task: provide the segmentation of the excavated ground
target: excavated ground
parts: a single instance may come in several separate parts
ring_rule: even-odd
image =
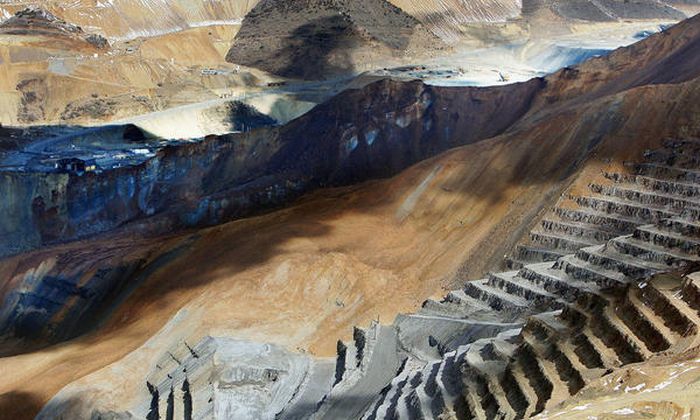
[[[484,271],[489,261],[498,261],[504,253],[504,245],[490,242],[489,237],[516,228],[531,216],[523,211],[540,205],[542,199],[555,197],[561,184],[545,182],[535,170],[529,182],[514,182],[511,169],[518,166],[505,157],[505,142],[491,142],[472,146],[421,165],[394,180],[375,183],[352,191],[337,191],[310,198],[297,207],[252,220],[237,222],[199,233],[181,256],[155,273],[115,313],[101,332],[35,354],[2,359],[2,368],[13,380],[3,386],[5,392],[19,392],[46,401],[64,384],[118,360],[157,332],[178,310],[187,313],[177,330],[194,343],[204,334],[222,334],[281,344],[291,349],[303,348],[315,354],[329,356],[335,352],[335,339],[346,334],[354,323],[367,323],[372,319],[391,320],[396,312],[418,307],[423,299],[435,293],[435,284],[446,283],[465,258],[471,256],[470,272]],[[4,272],[22,272],[21,268],[61,252],[57,250],[40,253],[2,264]],[[111,386],[114,402],[140,391],[126,376],[115,380],[124,383],[119,387]],[[484,177],[497,183],[473,189],[477,179]],[[186,241],[188,237],[171,239],[162,246],[169,248]],[[41,381],[31,379],[43,369],[53,372]],[[116,240],[108,239],[98,246],[109,249]],[[553,191],[541,196],[534,191]],[[99,245],[88,243],[91,250]]]
[[[317,76],[329,77],[330,71],[319,75],[325,65],[346,74],[425,62],[432,55],[431,67],[460,73],[459,77],[441,80],[448,83],[460,78],[462,84],[499,83],[500,73],[509,81],[522,80],[577,61],[576,57],[549,57],[551,42],[555,37],[573,33],[573,44],[586,43],[611,25],[629,36],[603,46],[605,50],[632,42],[634,33],[650,30],[675,20],[657,16],[641,22],[589,23],[561,21],[527,24],[523,22],[502,23],[516,12],[517,2],[491,0],[467,6],[441,2],[395,1],[407,13],[401,14],[391,5],[376,1],[341,9],[351,18],[340,25],[330,24],[323,30],[306,25],[307,14],[293,28],[285,17],[284,24],[263,19],[263,35],[250,34],[235,42],[244,16],[258,3],[254,1],[203,2],[195,5],[172,2],[152,4],[124,0],[96,7],[90,2],[44,2],[22,1],[0,6],[0,14],[8,17],[27,6],[41,6],[72,25],[82,26],[87,34],[105,36],[111,45],[99,50],[85,41],[39,32],[22,35],[3,35],[0,51],[0,119],[5,125],[50,124],[97,124],[202,102],[202,109],[172,112],[181,120],[195,126],[203,120],[216,127],[220,119],[206,114],[212,102],[266,91],[269,84],[284,81],[260,69],[287,70],[291,77]],[[272,43],[278,47],[266,49],[264,61],[258,49],[231,64],[224,60],[233,43],[245,46]],[[309,99],[275,100],[272,106],[291,110],[278,112],[290,118],[308,110]],[[328,50],[313,49],[321,37],[332,37],[334,31],[340,31],[338,43]],[[445,42],[455,45],[453,55],[432,50]],[[299,30],[306,40],[289,42],[283,38]],[[395,18],[388,23],[374,19],[388,10]],[[200,135],[199,129],[191,133],[178,126],[181,137]],[[491,50],[478,54],[479,61],[469,54],[484,47]],[[322,95],[309,102],[316,103],[328,97]],[[295,73],[294,66],[309,68]],[[245,67],[246,62],[260,68]],[[388,29],[401,26],[401,31]]]
[[[292,209],[203,231],[188,240],[189,236],[158,241],[158,246],[167,249],[189,243],[176,260],[166,263],[113,312],[109,322],[96,333],[34,353],[2,359],[1,366],[11,379],[1,385],[14,415],[30,416],[62,386],[95,371],[79,382],[117,410],[122,402],[143,392],[142,385],[131,380],[143,364],[159,356],[162,349],[184,339],[191,343],[208,334],[229,335],[261,341],[268,341],[326,356],[333,354],[337,337],[347,337],[353,324],[365,325],[374,318],[389,322],[395,313],[415,310],[426,297],[444,294],[433,285],[452,281],[456,272],[474,279],[500,263],[504,254],[559,197],[576,172],[561,163],[582,161],[587,152],[572,125],[572,135],[545,135],[550,123],[558,127],[581,116],[569,115],[527,132],[462,148],[421,164],[394,179],[374,183],[358,188],[315,195]],[[587,185],[603,167],[611,171],[625,160],[638,160],[646,149],[657,145],[662,136],[635,117],[642,95],[660,98],[696,88],[691,84],[639,90],[622,102],[630,121],[602,143],[599,153],[587,160],[575,185]],[[14,258],[2,264],[4,274],[11,276],[63,252],[80,256],[82,246],[114,253],[113,247],[130,239],[109,238]],[[99,371],[141,345],[179,312],[174,333],[160,338],[113,366]],[[153,249],[154,244],[148,242],[131,250],[137,253]],[[492,237],[510,237],[512,242],[492,241]],[[679,117],[693,107],[679,107]],[[85,403],[77,397],[76,404]]]
[[[0,359],[0,371],[7,373],[0,387],[0,413],[9,418],[31,417],[65,384],[76,381],[74,386],[91,394],[90,401],[78,393],[70,403],[89,411],[94,403],[117,410],[142,397],[144,366],[151,366],[166,348],[184,340],[194,343],[205,335],[227,335],[279,344],[325,357],[335,353],[335,340],[350,336],[351,326],[375,319],[388,323],[395,313],[415,311],[426,297],[444,294],[435,286],[478,277],[497,266],[564,192],[583,195],[592,180],[602,181],[601,169],[611,172],[622,167],[622,160],[641,161],[645,150],[659,146],[664,136],[683,137],[700,134],[697,80],[689,80],[687,68],[665,80],[658,77],[675,62],[654,63],[653,72],[636,73],[615,86],[606,86],[605,65],[624,71],[624,64],[599,62],[584,67],[581,76],[564,71],[551,81],[555,87],[543,101],[576,96],[594,81],[599,90],[565,108],[542,112],[515,127],[508,135],[456,150],[423,163],[390,180],[374,182],[355,188],[317,193],[290,209],[176,237],[134,241],[128,232],[15,257],[0,263],[0,274],[9,279],[53,263],[57,254],[86,261],[98,254],[108,261],[130,253],[152,258],[174,250],[175,259],[166,259],[119,305],[110,309],[112,315],[98,330],[80,338],[28,354]],[[621,93],[622,89],[647,83],[654,83]],[[495,242],[494,237],[510,239]]]

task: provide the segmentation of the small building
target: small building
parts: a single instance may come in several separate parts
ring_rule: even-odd
[[[97,165],[94,159],[85,159],[87,160],[76,158],[63,158],[65,159],[60,159],[55,163],[55,167],[58,171],[63,172],[79,174],[79,175],[88,172],[93,172],[97,170]]]

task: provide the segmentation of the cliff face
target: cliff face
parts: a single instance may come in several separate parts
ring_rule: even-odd
[[[350,324],[367,322],[381,312],[383,321],[434,293],[437,281],[466,263],[471,273],[490,271],[505,252],[496,237],[516,241],[540,211],[555,201],[575,177],[580,189],[604,169],[638,157],[666,136],[692,137],[700,135],[700,66],[682,65],[681,53],[695,51],[697,18],[633,47],[537,81],[500,88],[478,89],[438,89],[415,83],[378,82],[359,91],[348,92],[285,126],[165,148],[143,165],[84,176],[45,174],[6,174],[16,189],[2,192],[11,204],[2,213],[12,214],[16,225],[25,220],[37,221],[22,236],[51,241],[59,234],[45,220],[53,220],[75,237],[113,227],[99,224],[125,213],[114,236],[67,244],[1,260],[3,314],[0,320],[5,337],[25,338],[14,347],[3,344],[4,353],[21,352],[32,339],[42,344],[74,336],[90,328],[92,320],[112,315],[94,334],[40,353],[0,359],[9,379],[0,385],[0,392],[23,392],[43,403],[68,382],[82,376],[78,392],[89,405],[102,395],[121,411],[136,395],[147,395],[144,382],[128,377],[119,369],[97,371],[133,351],[119,366],[138,373],[156,350],[153,342],[138,348],[170,319],[183,324],[163,329],[172,342],[216,330],[295,347],[312,343],[321,355],[331,355],[337,337]],[[333,194],[310,197],[294,208],[175,237],[149,237],[146,233],[171,232],[178,227],[205,225],[278,205],[317,187],[338,185],[389,175],[412,163],[450,147],[472,143],[414,167],[396,178]],[[12,402],[6,406],[32,415],[39,409]],[[633,51],[647,51],[636,61],[629,61]],[[105,376],[108,390],[93,384]]]
[[[348,185],[370,179],[390,176],[421,160],[453,147],[474,142],[501,133],[526,112],[534,97],[544,86],[540,79],[507,89],[454,89],[429,87],[419,83],[378,82],[360,91],[350,91],[319,107],[309,114],[283,127],[264,128],[245,133],[210,138],[198,143],[166,147],[141,165],[82,175],[51,173],[3,173],[0,192],[6,199],[2,201],[2,251],[7,254],[57,242],[64,242],[113,230],[122,225],[140,236],[163,234],[187,228],[211,225],[261,212],[290,202],[301,195],[321,187]],[[14,337],[52,341],[66,339],[89,329],[96,314],[129,284],[134,284],[135,272],[148,272],[167,256],[169,251],[127,247],[105,251],[109,259],[95,266],[93,258],[48,259],[38,271],[26,276],[12,276],[3,286],[0,297],[4,302],[0,320],[0,330]],[[14,352],[15,345],[5,344],[5,352]]]
[[[623,160],[636,160],[666,136],[700,135],[700,83],[696,80],[682,84],[641,87],[578,107],[576,112],[564,109],[491,140],[478,142],[425,161],[394,178],[347,189],[326,191],[301,200],[299,206],[175,237],[144,238],[122,229],[116,235],[63,245],[2,260],[0,274],[5,280],[3,293],[17,293],[36,287],[44,295],[52,290],[44,285],[62,275],[80,285],[98,286],[101,275],[131,263],[140,264],[136,272],[112,277],[116,291],[104,300],[108,310],[92,312],[82,320],[112,316],[94,332],[39,352],[0,359],[0,369],[8,373],[9,381],[0,384],[0,392],[20,391],[39,400],[37,408],[26,406],[34,400],[15,398],[5,406],[19,418],[30,417],[66,383],[82,378],[53,401],[74,405],[66,416],[77,418],[88,416],[94,408],[125,411],[136,398],[147,399],[146,375],[171,343],[188,354],[182,340],[194,347],[200,335],[217,333],[294,348],[301,347],[320,357],[334,354],[337,338],[351,333],[353,324],[365,325],[378,317],[386,324],[398,313],[417,310],[422,300],[434,295],[442,278],[451,277],[463,266],[456,280],[479,278],[499,265],[510,242],[527,233],[539,210],[553,205],[574,177],[583,189],[610,164],[619,169]],[[58,311],[38,299],[35,307],[26,306],[26,314],[54,313],[43,331],[42,341],[72,325],[63,315],[78,313],[81,306],[88,306],[91,294],[83,292],[66,298]],[[164,329],[168,342],[150,340],[172,317],[174,325]],[[45,412],[56,415],[56,404]],[[134,290],[126,300],[121,294]]]
[[[156,230],[163,232],[179,228],[216,224],[284,204],[304,193],[322,186],[345,185],[373,178],[390,176],[416,162],[451,148],[495,136],[511,128],[518,129],[535,118],[520,118],[529,113],[537,118],[639,86],[687,81],[697,77],[700,67],[698,50],[699,29],[694,18],[643,42],[617,51],[609,56],[591,60],[576,68],[563,70],[545,79],[497,88],[437,88],[418,83],[378,82],[360,90],[346,92],[283,127],[264,128],[245,133],[208,138],[198,143],[166,147],[153,158],[140,165],[80,176],[65,174],[2,172],[1,192],[6,199],[0,205],[5,218],[0,222],[0,234],[7,238],[0,246],[1,256],[47,244],[70,240],[108,231],[126,222],[157,216],[162,219]]]
[[[682,53],[694,51],[697,41],[696,18],[648,41],[543,79],[497,88],[437,88],[417,82],[403,83],[384,80],[355,91],[348,91],[282,127],[261,128],[249,132],[205,139],[201,142],[167,146],[140,165],[78,176],[74,174],[2,172],[0,209],[5,216],[0,223],[3,255],[109,232],[121,226],[141,236],[159,235],[183,229],[213,225],[276,208],[320,187],[348,185],[375,178],[391,176],[413,164],[445,150],[503,134],[538,141],[539,136],[555,139],[565,135],[579,145],[577,151],[566,152],[573,169],[605,136],[615,133],[639,131],[639,126],[662,137],[683,130],[694,133],[695,121],[682,114],[674,122],[638,117],[644,112],[620,101],[618,94],[628,88],[670,80],[680,82],[697,77],[699,69],[690,65],[674,65]],[[63,309],[68,301],[87,300],[83,308],[103,305],[128,282],[132,272],[148,270],[152,251],[156,257],[164,252],[147,249],[133,255],[123,250],[103,271],[85,268],[67,260],[52,268],[61,275],[20,277],[4,285],[3,296],[8,302],[0,324],[4,332],[22,337],[39,330],[51,342],[79,333],[80,313],[71,314]],[[638,66],[627,62],[632,51],[645,51]],[[30,291],[24,295],[12,292],[20,289]],[[645,121],[657,121],[652,128]],[[653,100],[653,91],[645,95]]]
[[[0,210],[6,215],[0,223],[0,232],[8,239],[0,244],[0,253],[5,255],[47,244],[67,241],[108,231],[127,222],[153,217],[160,217],[156,230],[162,233],[179,228],[217,224],[287,203],[298,196],[321,186],[345,185],[373,178],[389,176],[414,163],[450,148],[499,134],[526,112],[534,96],[544,86],[540,79],[506,89],[450,89],[429,87],[419,83],[379,82],[360,91],[351,91],[317,108],[309,114],[283,127],[264,128],[245,133],[209,138],[197,143],[165,147],[152,158],[140,165],[87,174],[3,172],[0,193],[7,199],[0,203]]]

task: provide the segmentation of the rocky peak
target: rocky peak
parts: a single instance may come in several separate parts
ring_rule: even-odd
[[[36,6],[30,6],[18,12],[11,18],[0,25],[0,27],[7,28],[41,28],[58,30],[70,33],[83,33],[82,28],[64,21],[48,11]]]

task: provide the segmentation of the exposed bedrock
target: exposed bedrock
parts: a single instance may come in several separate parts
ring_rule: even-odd
[[[97,34],[86,34],[81,27],[65,21],[59,18],[50,12],[39,7],[31,6],[17,12],[14,16],[0,23],[0,33],[11,35],[51,35],[63,37],[70,37],[88,44],[97,49],[104,49],[109,47],[109,41],[101,35]]]
[[[143,164],[79,176],[74,174],[7,172],[1,173],[0,194],[4,198],[0,204],[0,211],[4,216],[0,222],[0,255],[8,255],[55,242],[63,242],[108,231],[128,222],[153,216],[161,216],[160,223],[148,223],[151,228],[161,232],[183,227],[212,225],[284,204],[304,193],[323,186],[339,186],[392,175],[414,163],[450,148],[494,136],[504,131],[526,112],[533,98],[544,86],[544,81],[538,79],[505,89],[453,89],[430,87],[417,82],[407,83],[380,81],[361,90],[347,92],[283,127],[266,128],[218,137],[212,136],[200,142],[165,147]]]
[[[284,126],[207,139],[201,142],[167,147],[141,165],[79,176],[49,173],[2,173],[0,233],[4,254],[106,232],[121,226],[140,237],[191,227],[211,225],[280,206],[315,188],[348,184],[392,175],[413,163],[447,149],[504,134],[500,139],[516,149],[537,148],[548,155],[530,154],[512,169],[512,183],[555,179],[563,181],[574,175],[603,143],[610,155],[633,156],[665,136],[697,135],[700,131],[697,97],[700,93],[696,69],[673,67],[676,56],[696,47],[697,27],[686,23],[671,30],[683,34],[679,39],[663,34],[648,39],[666,53],[661,57],[644,57],[644,67],[630,66],[625,58],[629,51],[622,49],[606,58],[583,64],[580,70],[565,70],[546,78],[499,88],[435,88],[417,82],[403,83],[384,80],[355,91],[349,91]],[[0,291],[5,310],[0,315],[0,329],[6,337],[29,337],[22,332],[26,317],[34,328],[31,337],[51,342],[83,332],[73,322],[71,307],[86,307],[103,296],[110,302],[136,285],[167,256],[171,249],[131,244],[104,250],[113,256],[104,261],[66,254],[66,259],[41,269],[36,263],[50,258],[16,258],[18,266],[7,265],[6,287]],[[554,252],[542,253],[542,247],[527,247],[518,258],[522,262],[557,258],[582,244],[595,243],[634,227],[635,223],[589,212],[570,214],[570,209],[556,216],[575,223],[546,226],[581,236],[585,240],[561,241],[541,234],[535,238],[554,246]],[[122,265],[134,270],[104,282],[95,272],[120,272]],[[681,70],[683,77],[669,79],[671,68]],[[583,197],[578,205],[600,203]],[[52,286],[55,278],[61,279],[62,291]],[[642,81],[656,86],[633,88]],[[657,51],[649,46],[630,48]],[[619,211],[637,211],[628,205]],[[586,229],[583,222],[600,226]],[[617,72],[607,72],[608,67],[619,68]],[[626,193],[619,189],[604,194]],[[677,104],[669,111],[667,101]],[[4,345],[5,353],[15,351]]]
[[[688,63],[695,62],[697,19],[677,30],[684,37],[651,36],[651,46],[630,48],[649,52],[641,64],[628,59],[629,49],[556,74],[545,80],[493,89],[445,89],[383,81],[336,98],[286,126],[209,139],[199,143],[165,148],[143,165],[79,177],[70,175],[4,175],[21,188],[4,191],[2,233],[35,240],[24,245],[31,248],[57,239],[45,236],[41,220],[54,220],[69,240],[128,223],[136,233],[170,231],[179,227],[207,225],[280,205],[316,187],[341,185],[395,173],[409,164],[451,147],[506,133],[493,142],[534,153],[514,164],[512,181],[555,179],[566,182],[588,161],[625,156],[639,162],[633,171],[620,171],[611,182],[591,189],[591,196],[562,209],[547,227],[607,244],[578,249],[578,244],[539,235],[537,240],[563,249],[557,261],[525,266],[516,272],[497,273],[453,291],[442,301],[427,301],[419,314],[398,317],[396,324],[355,331],[352,342],[338,344],[338,361],[322,374],[332,382],[328,393],[316,388],[297,403],[290,401],[284,411],[303,417],[310,412],[326,418],[396,418],[445,417],[451,412],[458,416],[523,418],[559,403],[611,368],[642,360],[675,343],[697,315],[681,306],[663,310],[672,299],[654,299],[655,295],[675,296],[679,280],[644,297],[629,292],[655,274],[688,269],[697,263],[698,205],[682,195],[696,191],[697,169],[682,167],[695,164],[692,138],[700,133],[698,67],[674,65],[689,51]],[[0,265],[10,284],[3,284],[3,336],[13,336],[25,318],[48,342],[77,333],[70,308],[89,305],[90,296],[104,296],[108,307],[119,304],[119,298],[169,256],[177,256],[173,242],[161,249],[130,243],[105,245],[109,263],[96,262],[95,241],[74,248],[87,250],[84,257],[67,251],[68,260],[52,262],[49,251],[39,266],[36,259],[10,258],[14,266]],[[170,384],[138,378],[143,400],[141,413],[181,410],[200,410],[201,383],[188,376]],[[670,135],[684,140],[682,150],[656,150],[649,158],[674,160],[664,165],[638,159],[644,149]],[[95,276],[96,268],[130,266],[133,261],[137,267],[132,274]],[[648,297],[664,322],[636,302]],[[36,223],[24,232],[13,231],[23,219]],[[53,178],[63,181],[65,188],[53,195]],[[20,301],[29,290],[41,297]],[[695,290],[687,293],[689,305],[697,300]],[[501,239],[518,236],[521,225]],[[402,363],[408,353],[417,364]],[[117,216],[113,225],[99,225]],[[556,334],[566,340],[547,340]],[[521,334],[518,324],[528,321]],[[540,323],[551,331],[543,335]],[[60,310],[51,305],[66,302]]]
[[[611,55],[590,60],[575,69],[564,69],[544,79],[534,79],[525,83],[489,88],[439,88],[416,82],[379,81],[364,88],[343,93],[284,126],[263,128],[243,133],[210,137],[200,142],[164,147],[152,158],[139,165],[80,176],[65,174],[25,172],[0,172],[1,215],[0,228],[0,257],[57,242],[63,242],[104,232],[131,221],[161,215],[161,224],[148,223],[156,231],[172,231],[178,227],[211,225],[285,204],[299,195],[319,187],[344,185],[394,174],[416,162],[451,148],[500,135],[542,131],[540,136],[575,135],[601,139],[623,129],[654,137],[692,134],[696,129],[691,110],[674,109],[673,118],[662,122],[615,94],[642,86],[688,83],[700,74],[698,16]],[[652,90],[636,92],[656,108],[664,108]],[[692,106],[695,84],[686,86],[678,97]],[[577,119],[569,113],[586,111],[586,115]],[[605,103],[585,104],[607,96]]]
[[[521,117],[544,84],[540,79],[503,89],[454,89],[429,87],[422,84],[381,81],[362,90],[348,92],[283,127],[272,127],[219,137],[211,136],[201,142],[164,147],[152,158],[139,165],[86,174],[2,172],[0,212],[5,216],[0,222],[1,251],[4,255],[44,245],[87,237],[122,227],[141,237],[173,232],[183,228],[213,225],[280,206],[318,187],[345,185],[394,174],[412,164],[447,149],[500,134]],[[153,243],[141,247],[135,242],[102,250],[105,256],[80,256],[71,251],[61,256],[38,257],[41,266],[15,267],[1,292],[0,332],[6,337],[24,338],[24,346],[33,341],[55,342],[75,336],[95,325],[93,321],[107,314],[103,309],[124,296],[164,262],[176,256],[179,249],[153,247]],[[18,352],[17,342],[3,343],[3,354]]]
[[[93,418],[105,418],[126,419],[132,418],[155,419],[273,419],[291,401],[302,401],[306,398],[314,402],[330,389],[332,376],[333,359],[314,359],[305,355],[291,353],[274,345],[255,343],[219,337],[206,337],[197,344],[191,346],[185,342],[164,352],[160,360],[147,377],[143,387],[145,397],[137,405],[121,412],[93,411]],[[82,415],[71,402],[71,398],[60,393],[38,414],[37,419],[52,419],[57,412],[69,417],[78,418]]]
[[[174,245],[142,245],[138,240],[117,241],[106,247],[88,247],[57,255],[50,251],[38,254],[38,261],[30,267],[19,261],[17,268],[22,274],[11,275],[4,279],[4,289],[0,294],[1,303],[0,310],[0,356],[20,353],[50,343],[67,340],[95,328],[103,320],[157,269],[171,262],[186,250],[193,238],[188,238]],[[5,267],[15,265],[17,261],[5,261]]]
[[[615,220],[623,221],[621,229],[633,222],[632,234],[617,233],[602,245],[583,247],[551,262],[528,264],[516,271],[489,274],[486,279],[467,282],[440,301],[428,300],[417,313],[399,315],[390,326],[373,322],[368,328],[354,328],[351,340],[338,342],[336,360],[276,351],[270,346],[215,339],[226,345],[212,358],[211,338],[191,347],[186,341],[164,350],[143,377],[138,402],[119,406],[120,417],[153,418],[399,419],[426,418],[526,418],[554,408],[599,378],[629,364],[682,353],[698,344],[698,274],[683,276],[699,267],[700,205],[692,193],[699,187],[697,164],[686,159],[700,148],[698,140],[667,140],[661,149],[647,152],[645,160],[630,164],[631,174],[609,173],[604,176],[614,182],[605,193],[568,210],[588,218],[592,230]],[[76,408],[64,403],[86,391],[68,385],[46,407],[43,412],[79,416]],[[623,218],[619,212],[643,208],[660,213],[638,213],[645,220]],[[605,202],[616,204],[595,210],[590,207]],[[630,196],[614,198],[621,191],[635,191]],[[656,160],[663,155],[664,166]]]

